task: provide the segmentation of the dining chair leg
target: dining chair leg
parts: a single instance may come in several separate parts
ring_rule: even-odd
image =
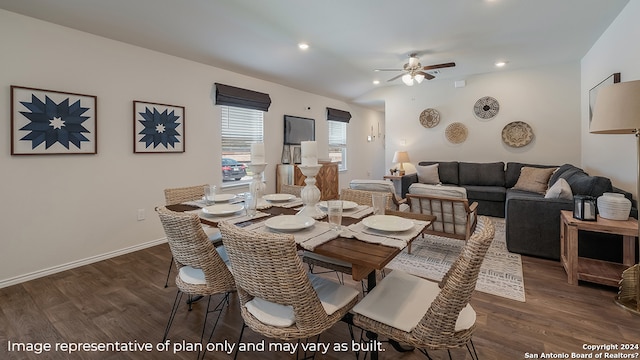
[[[167,339],[169,331],[170,328],[177,312],[178,307],[183,294],[179,289],[176,294],[172,308],[167,326],[166,326],[163,338],[163,343]]]
[[[236,344],[236,349],[234,357],[234,360],[236,360],[239,352],[239,345],[242,339],[244,331],[246,327],[246,324],[243,320],[243,322],[239,338]]]
[[[229,293],[227,292],[213,310],[209,311],[211,300],[211,296],[209,296],[209,300],[207,306],[207,313],[206,311],[203,327],[201,336],[200,343],[203,344],[204,350],[201,359],[204,359],[206,352],[206,346],[211,340],[218,323],[222,314],[222,310],[224,309],[225,303],[228,307],[229,299]],[[207,322],[208,314],[211,312],[218,312],[218,315],[214,323],[213,327],[209,336],[206,343],[203,343],[204,336]],[[198,356],[199,359],[199,353]]]
[[[479,360],[474,344],[472,340],[470,340],[466,345],[470,355],[471,355],[472,360]],[[473,354],[472,352],[473,350]],[[470,345],[472,346],[469,346]]]
[[[172,257],[168,271],[164,287],[166,288],[168,287],[168,283],[172,269],[173,265],[173,257]]]

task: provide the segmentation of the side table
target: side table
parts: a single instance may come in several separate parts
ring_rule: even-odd
[[[574,218],[572,211],[561,210],[561,262],[567,274],[569,284],[575,285],[581,280],[617,287],[623,271],[635,264],[635,238],[638,233],[638,223],[636,219],[630,218],[624,221],[609,220],[597,216],[597,221],[582,221]],[[581,257],[578,257],[579,230],[623,235],[623,264]]]

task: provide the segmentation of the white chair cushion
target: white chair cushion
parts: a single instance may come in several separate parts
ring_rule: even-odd
[[[339,284],[330,280],[311,274],[309,274],[310,281],[312,286],[316,292],[323,307],[327,315],[331,315],[341,308],[348,304],[353,299],[358,296],[359,292],[353,288]],[[282,327],[287,327],[295,324],[295,317],[292,307],[278,304],[256,297],[246,303],[246,307],[249,312],[260,321],[271,326]]]
[[[203,229],[210,241],[214,242],[215,241],[221,240],[222,236],[219,229],[218,228],[203,224]]]
[[[183,266],[179,271],[179,275],[182,281],[190,284],[201,285],[206,284],[204,273],[201,269],[194,268],[190,266]],[[230,269],[230,264],[228,255],[224,246],[216,247],[216,250],[229,269]]]
[[[326,256],[322,255],[309,251],[304,250],[306,251],[303,252],[303,256],[321,261],[328,263],[337,264],[335,265],[346,267],[351,267],[351,264],[347,262],[341,260]]]
[[[395,188],[392,182],[385,180],[371,180],[365,179],[363,180],[351,180],[349,187],[356,190],[374,191],[378,191],[395,193]]]
[[[437,283],[397,270],[394,270],[387,276],[353,308],[353,312],[364,316],[406,332],[412,331],[426,313],[440,291]],[[460,313],[455,324],[455,331],[469,329],[476,322],[476,314],[471,305],[467,304]]]
[[[465,199],[467,198],[466,188],[462,187],[453,186],[445,185],[435,185],[429,184],[413,183],[409,188],[409,193],[412,194],[426,195],[442,197],[447,197]]]

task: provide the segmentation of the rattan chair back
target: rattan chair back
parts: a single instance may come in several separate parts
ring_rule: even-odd
[[[181,291],[190,294],[208,295],[227,292],[235,290],[235,281],[228,267],[220,256],[204,231],[197,214],[174,212],[160,206],[157,211],[164,229],[177,269],[187,266],[203,270],[206,284],[194,284],[183,282],[179,275],[176,278],[176,284]]]
[[[206,183],[201,185],[194,186],[175,188],[169,188],[164,190],[165,198],[165,205],[171,205],[178,204],[190,201],[199,200],[203,198],[204,194],[204,187],[208,185]]]
[[[282,193],[294,195],[297,197],[301,197],[301,192],[304,187],[304,186],[297,185],[281,184],[280,187],[280,193]]]
[[[329,316],[324,310],[299,257],[293,235],[255,232],[246,230],[225,222],[220,222],[219,226],[230,261],[235,279],[241,306],[241,313],[246,324],[253,330],[265,336],[282,340],[303,339],[320,334],[341,319],[355,303],[355,299],[348,305]],[[288,327],[277,327],[266,324],[257,319],[247,310],[246,304],[255,297],[278,304],[292,307],[296,322]]]
[[[362,190],[358,190],[346,188],[341,190],[340,195],[340,199],[347,201],[352,201],[360,205],[372,206],[374,201],[372,200],[373,194],[378,194],[382,192]],[[385,192],[387,198],[386,205],[386,209],[393,210],[397,210],[397,205],[393,202],[394,194],[390,192]]]

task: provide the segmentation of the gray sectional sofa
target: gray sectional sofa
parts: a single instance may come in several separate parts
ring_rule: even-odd
[[[479,163],[448,161],[423,161],[418,166],[438,165],[438,173],[440,181],[443,185],[452,185],[464,187],[470,202],[478,202],[478,214],[505,218],[507,246],[510,252],[556,260],[560,259],[560,210],[573,210],[573,199],[545,198],[544,194],[514,189],[523,167],[538,168],[558,168],[549,178],[549,187],[562,178],[570,185],[573,195],[588,195],[596,197],[600,196],[605,192],[620,192],[632,201],[631,194],[612,186],[610,179],[598,176],[590,176],[581,169],[569,164],[558,166],[507,162]],[[589,233],[581,235],[579,254],[582,256],[612,261],[621,261],[621,236],[607,234]],[[402,176],[402,197],[406,195],[411,184],[418,182],[418,173]],[[637,212],[634,205],[631,215],[637,218]]]

